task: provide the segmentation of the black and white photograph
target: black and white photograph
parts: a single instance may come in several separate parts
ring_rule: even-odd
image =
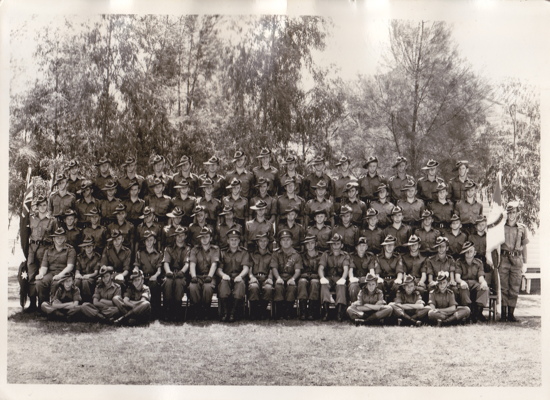
[[[5,153],[5,267],[1,276],[4,353],[0,398],[179,398],[278,398],[448,395],[475,398],[546,398],[548,345],[543,339],[543,278],[547,231],[543,130],[548,130],[550,38],[550,1],[395,1],[389,0],[144,2],[121,0],[111,2],[0,0],[0,111]]]

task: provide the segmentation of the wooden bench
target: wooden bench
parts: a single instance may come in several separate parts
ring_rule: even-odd
[[[539,279],[541,278],[541,274],[537,272],[525,272],[527,273],[523,274],[522,279],[521,290],[527,292],[525,293],[530,294],[531,290],[531,281],[535,279]]]

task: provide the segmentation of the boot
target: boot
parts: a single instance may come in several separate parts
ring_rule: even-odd
[[[505,306],[501,306],[501,311],[500,322],[506,322],[507,320],[507,307]]]
[[[283,317],[286,321],[287,320],[291,319],[291,313],[293,310],[293,303],[291,302],[286,301],[284,302],[283,303],[283,307],[284,311],[283,312]]]
[[[310,300],[309,303],[307,319],[311,321],[312,320],[314,320],[316,316],[319,309],[320,305],[318,301],[314,301]]]
[[[274,313],[274,319],[277,320],[282,319],[284,314],[284,306],[285,302],[283,301],[278,301],[273,303],[275,308]]]
[[[471,310],[470,319],[472,322],[473,323],[477,323],[479,313],[477,303],[472,303],[467,306],[469,306]]]
[[[479,304],[477,305],[478,311],[477,318],[479,322],[486,322],[488,321],[486,317],[483,314],[483,309],[484,309],[483,305],[479,305]]]
[[[508,306],[508,322],[519,322],[514,316],[515,307]]]
[[[378,315],[377,317],[376,313],[374,313],[371,315],[365,319],[364,319],[366,323],[373,322],[378,320]]]
[[[404,312],[399,318],[400,319],[408,321],[409,323],[413,325],[416,324],[417,321]]]
[[[300,318],[302,321],[306,320],[307,308],[307,300],[299,300]]]
[[[324,314],[322,320],[324,322],[328,321],[329,317],[329,304],[328,302],[324,302],[323,304],[323,308]]]
[[[258,308],[257,301],[250,301],[250,320],[254,320],[257,318]]]
[[[36,311],[37,310],[37,306],[36,301],[37,303],[37,297],[35,296],[31,296],[29,297],[30,301],[30,304],[28,308],[23,311],[26,313],[31,313]]]
[[[455,312],[455,314],[443,321],[442,320],[442,324],[443,326],[447,326],[457,321],[458,321],[458,319]]]
[[[228,303],[227,305],[228,299],[220,299],[222,298],[218,299],[218,300],[220,304],[220,321],[223,322],[227,322],[228,320]]]
[[[240,299],[234,299],[232,307],[231,312],[229,319],[229,322],[235,322],[236,318],[237,311],[239,308],[241,304],[242,300]]]
[[[338,304],[337,307],[337,318],[338,322],[342,322],[344,318],[345,312],[345,306],[342,304]]]

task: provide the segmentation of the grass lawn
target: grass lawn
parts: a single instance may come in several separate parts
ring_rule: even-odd
[[[241,322],[229,325],[216,322],[195,322],[180,324],[153,323],[147,327],[115,327],[89,323],[75,323],[51,322],[42,317],[16,313],[8,319],[7,383],[62,384],[220,385],[241,385],[444,386],[541,386],[541,341],[540,318],[526,318],[524,324],[484,324],[442,328],[374,327],[356,327],[349,323],[284,321]]]

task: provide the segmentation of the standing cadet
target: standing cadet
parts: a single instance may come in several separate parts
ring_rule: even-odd
[[[450,228],[444,235],[448,240],[448,244],[451,256],[458,257],[462,249],[463,244],[467,241],[467,236],[461,229],[461,220],[459,216],[455,214],[451,218]]]
[[[405,251],[403,247],[412,233],[412,230],[409,226],[402,223],[403,217],[403,213],[401,207],[395,206],[392,211],[390,215],[393,223],[389,226],[384,229],[384,236],[386,237],[389,235],[395,238],[397,241],[396,243],[397,251],[401,252]]]
[[[175,186],[173,187],[174,191],[170,195],[174,197],[178,197],[176,185],[180,188],[184,186],[188,188],[187,193],[190,197],[194,197],[199,194],[199,190],[200,180],[199,176],[191,172],[192,164],[191,159],[187,155],[183,155],[180,160],[176,167],[181,169],[172,177]],[[181,207],[180,208],[185,211],[185,209]]]
[[[339,209],[344,198],[345,193],[346,185],[351,182],[357,182],[357,177],[354,176],[350,170],[350,159],[346,156],[342,156],[336,164],[336,167],[339,167],[340,173],[337,178],[334,179],[333,191],[332,195],[334,199],[335,208]]]
[[[122,200],[127,200],[129,197],[129,192],[132,188],[132,184],[137,184],[138,188],[137,192],[139,196],[145,196],[145,189],[144,184],[145,178],[142,176],[136,173],[137,163],[136,158],[130,155],[121,166],[125,171],[123,175],[118,179],[118,186],[119,190],[117,196]]]
[[[304,227],[300,224],[296,222],[296,218],[298,214],[297,210],[291,207],[283,211],[282,217],[284,218],[284,222],[277,227],[277,231],[285,230],[289,230],[292,234],[292,245],[300,254],[303,246],[302,242],[305,236],[305,231]]]
[[[139,218],[143,220],[143,222],[139,224],[135,230],[135,232],[132,251],[133,249],[134,255],[139,251],[145,249],[144,240],[144,235],[147,230],[154,233],[156,238],[162,239],[164,237],[163,232],[163,227],[159,223],[155,221],[155,215],[150,207],[145,207],[142,214]],[[162,251],[160,242],[157,246],[157,250]]]
[[[464,188],[465,189],[464,198],[458,201],[455,205],[454,211],[460,218],[465,233],[469,235],[475,231],[475,221],[479,216],[483,215],[483,205],[476,200],[476,184],[470,180],[465,183]]]
[[[275,251],[272,256],[271,263],[272,273],[275,280],[274,299],[275,312],[274,314],[275,318],[282,318],[289,319],[296,299],[297,289],[297,281],[300,276],[302,265],[302,257],[292,246],[292,233],[288,230],[281,230],[279,236],[280,248]]]
[[[78,246],[82,248],[82,251],[77,255],[76,262],[75,284],[79,288],[83,302],[91,302],[93,293],[95,289],[96,281],[100,267],[101,256],[98,252],[94,250],[94,241],[92,237],[88,236]]]
[[[180,208],[176,207],[171,212],[166,215],[169,219],[168,224],[162,228],[161,232],[156,234],[159,242],[157,247],[162,251],[165,246],[171,246],[175,240],[173,235],[176,229],[180,226],[182,226],[181,223],[183,215],[183,212]]]
[[[206,217],[206,213],[204,207],[198,205],[191,216],[195,218],[193,223],[190,224],[189,229],[189,243],[193,246],[198,246],[202,243],[201,236],[204,228],[208,228],[214,236],[214,226],[209,223]]]
[[[346,288],[346,281],[348,276],[350,263],[350,258],[348,254],[342,250],[342,238],[339,234],[335,234],[327,243],[331,245],[331,249],[323,254],[319,263],[319,272],[321,287],[321,299],[324,311],[323,322],[328,320],[329,305],[333,301],[331,291],[334,290],[336,294],[336,298],[337,318],[338,322],[342,322],[347,307]]]
[[[350,255],[349,290],[350,299],[352,302],[357,300],[357,296],[360,290],[359,283],[359,279],[366,276],[369,273],[375,274],[377,258],[373,253],[367,251],[368,247],[367,239],[364,237],[360,237],[357,243],[355,252]]]
[[[179,225],[172,234],[175,238],[174,243],[164,249],[164,256],[162,261],[166,278],[162,286],[163,292],[163,296],[164,316],[166,320],[180,321],[182,317],[182,301],[187,285],[187,281],[189,273],[189,258],[191,249],[186,244],[186,238],[188,229]]]
[[[292,208],[296,210],[297,214],[297,222],[302,223],[305,204],[305,200],[301,197],[297,195],[296,190],[295,191],[297,185],[294,177],[287,177],[281,182],[285,189],[285,193],[277,197],[276,214],[277,216],[276,221],[277,227],[280,223],[282,218],[281,217],[285,210]]]
[[[326,167],[324,158],[320,156],[316,156],[311,162],[310,165],[312,165],[314,171],[307,176],[304,181],[304,193],[306,201],[313,199],[317,197],[316,189],[319,184],[322,180],[325,184],[325,190],[324,195],[328,200],[333,191],[333,186],[334,184],[332,180],[325,172]]]
[[[78,220],[78,225],[80,228],[84,228],[89,225],[90,220],[87,215],[93,207],[99,210],[100,206],[100,201],[96,199],[92,196],[92,181],[86,179],[81,182],[78,192],[82,196],[76,200],[75,205],[75,211],[77,212]]]
[[[419,226],[419,222],[423,211],[425,208],[424,202],[416,197],[416,186],[414,181],[409,181],[403,185],[401,189],[402,192],[406,192],[406,196],[404,200],[401,199],[397,201],[397,206],[401,207],[403,211],[403,223],[408,224],[411,228],[415,228]]]
[[[329,246],[328,242],[331,237],[331,227],[325,223],[327,216],[327,211],[324,209],[319,209],[313,212],[314,218],[314,225],[307,226],[306,231],[306,236],[315,236],[316,238],[317,247],[319,251],[324,252],[328,250]]]
[[[249,251],[252,251],[255,241],[256,236],[266,233],[268,235],[270,242],[272,241],[274,236],[274,232],[273,223],[266,220],[265,215],[267,208],[267,204],[262,200],[258,200],[254,205],[249,208],[257,213],[254,219],[246,222],[245,230],[246,240],[246,245]]]
[[[429,299],[429,305],[428,318],[433,321],[437,321],[437,326],[449,325],[453,323],[457,323],[469,317],[470,313],[470,308],[463,306],[458,306],[453,292],[449,287],[449,271],[440,271],[437,276],[437,286],[430,292]]]
[[[115,209],[121,202],[121,200],[115,197],[116,190],[117,186],[114,181],[107,181],[105,185],[102,189],[103,192],[106,193],[103,200],[101,200],[99,209],[101,217],[101,225],[107,226],[116,220],[114,213]]]
[[[430,210],[424,210],[421,217],[421,227],[415,230],[415,235],[420,238],[420,250],[424,256],[428,256],[432,251],[434,245],[435,245],[437,237],[441,236],[441,232],[437,229],[433,229],[432,225],[433,221],[433,212]]]
[[[164,194],[165,186],[164,180],[157,178],[152,182],[148,182],[149,188],[154,192],[145,198],[145,205],[150,207],[156,216],[158,221],[161,225],[165,225],[167,222],[167,218],[166,214],[172,210],[173,206],[172,201],[170,197]]]
[[[368,207],[375,209],[378,213],[378,222],[381,229],[384,229],[392,223],[390,216],[395,205],[388,200],[388,189],[387,184],[383,183],[378,186],[375,192],[379,195],[377,200],[371,200]]]
[[[404,185],[408,182],[413,181],[414,183],[414,178],[410,175],[406,174],[406,171],[408,162],[406,158],[402,156],[398,156],[396,161],[392,167],[397,169],[396,174],[389,179],[388,183],[389,193],[390,197],[395,204],[397,204],[398,200],[405,200],[406,196],[405,192],[401,190]]]
[[[65,169],[65,174],[67,177],[67,191],[72,194],[77,198],[78,191],[84,178],[80,176],[79,171],[79,162],[76,160],[70,160]]]
[[[104,200],[106,197],[106,193],[104,190],[104,188],[108,182],[112,182],[115,181],[115,177],[112,176],[110,170],[111,164],[111,160],[104,156],[102,156],[95,165],[98,169],[98,174],[93,180],[93,189],[92,194],[96,199],[100,200]]]
[[[438,253],[427,258],[426,263],[426,272],[428,276],[428,283],[429,289],[437,285],[437,283],[434,278],[438,276],[439,272],[444,272],[448,273],[448,285],[457,296],[459,292],[455,279],[456,264],[453,258],[447,254],[449,247],[449,243],[447,237],[437,237],[435,247]]]
[[[483,314],[483,308],[488,306],[489,300],[489,292],[487,283],[485,280],[485,274],[482,261],[475,257],[476,252],[472,242],[465,242],[461,252],[464,256],[457,259],[455,275],[456,281],[460,288],[461,302],[461,306],[469,306],[471,309],[473,322],[481,321],[482,323],[487,321]],[[471,303],[473,298],[475,302]]]
[[[366,228],[360,231],[360,236],[365,237],[368,245],[368,249],[375,254],[379,254],[381,251],[381,244],[384,240],[384,233],[382,229],[378,226],[378,218],[379,212],[373,208],[369,208],[366,213],[365,219],[367,220]]]
[[[505,226],[505,243],[501,245],[500,265],[499,269],[500,283],[502,298],[501,321],[517,322],[514,313],[521,284],[522,275],[524,272],[524,265],[527,261],[527,251],[526,246],[529,242],[526,226],[518,221],[519,205],[519,201],[511,201],[506,205],[507,219]]]
[[[212,156],[209,160],[203,163],[206,168],[206,173],[200,176],[200,180],[202,181],[202,185],[200,187],[204,187],[204,197],[206,197],[206,189],[205,182],[207,179],[212,187],[211,196],[217,200],[221,201],[225,194],[227,183],[226,178],[222,175],[218,174],[219,164],[219,160],[217,156]]]
[[[76,212],[72,209],[67,209],[62,216],[64,220],[64,226],[66,233],[66,242],[74,248],[76,248],[80,243],[82,236],[82,232],[76,225]]]
[[[300,320],[312,320],[317,316],[320,305],[319,299],[320,293],[320,284],[318,272],[319,265],[322,254],[316,250],[316,240],[315,236],[307,236],[302,243],[306,249],[302,257],[303,265],[297,289],[297,297],[299,302],[300,314]]]
[[[296,165],[297,159],[295,155],[289,155],[285,160],[284,164],[286,167],[286,172],[281,175],[280,178],[282,184],[285,185],[285,183],[289,178],[293,179],[295,184],[295,188],[294,192],[303,199],[305,195],[304,192],[304,177],[296,171]],[[281,193],[283,188],[280,188],[280,193]]]
[[[72,322],[80,313],[81,308],[79,304],[82,299],[78,288],[74,284],[74,278],[72,272],[59,279],[59,285],[52,297],[51,302],[47,301],[43,302],[40,309],[46,314],[48,318],[56,318]]]
[[[448,186],[444,183],[439,183],[436,189],[437,199],[430,203],[429,202],[428,208],[433,211],[433,215],[435,222],[435,227],[442,232],[449,228],[451,218],[453,214],[454,206],[452,202],[447,199],[447,190]]]
[[[202,180],[201,187],[204,191],[204,196],[197,199],[197,206],[200,206],[204,209],[208,223],[212,225],[212,226],[216,226],[218,222],[218,215],[222,208],[221,200],[214,197],[214,183],[212,179],[208,178]]]
[[[427,260],[426,256],[422,255],[420,251],[422,243],[421,238],[415,235],[411,235],[407,244],[409,248],[409,252],[404,254],[402,257],[402,274],[414,277],[414,283],[417,291],[423,296],[427,293],[427,277],[425,261]]]
[[[345,205],[351,208],[351,220],[353,224],[360,228],[362,227],[364,218],[367,210],[367,207],[365,203],[357,197],[359,192],[358,191],[358,184],[355,180],[347,183],[344,191],[346,195],[342,201],[342,205]]]
[[[190,191],[190,185],[188,179],[183,179],[174,186],[176,193],[175,197],[172,198],[172,203],[174,208],[178,208],[182,210],[184,215],[183,215],[181,224],[184,226],[189,226],[192,221],[191,215],[194,209],[197,205],[197,201],[196,197],[189,195]],[[198,182],[197,185],[198,188]]]
[[[256,183],[260,178],[264,178],[268,183],[268,194],[274,198],[275,198],[279,190],[280,184],[279,174],[278,170],[274,167],[270,165],[271,159],[271,151],[267,148],[262,148],[259,155],[256,157],[260,160],[260,165],[253,168],[252,172],[254,175]]]
[[[250,262],[247,250],[243,247],[239,246],[241,238],[241,232],[235,228],[227,233],[229,248],[221,253],[220,263],[217,269],[217,274],[220,279],[218,291],[218,297],[220,304],[221,313],[220,317],[222,322],[234,322],[236,318],[236,311],[242,307],[246,291],[246,284],[244,280],[249,271]]]
[[[498,274],[498,270],[493,267],[492,257],[486,258],[487,244],[487,237],[486,233],[487,225],[487,216],[479,216],[476,220],[476,231],[472,234],[468,235],[468,241],[472,242],[476,251],[477,258],[481,260],[484,266],[485,278],[490,288],[493,288],[497,279],[496,274]]]
[[[154,186],[158,185],[157,181],[160,180],[163,184],[163,190],[166,190],[167,193],[171,193],[173,188],[174,184],[173,180],[171,176],[165,173],[165,158],[160,155],[156,155],[151,158],[151,163],[153,167],[153,174],[148,175],[145,180],[144,183],[148,190],[144,191],[145,195],[145,199],[147,196],[152,197],[155,195]]]
[[[229,186],[225,188],[231,192],[228,196],[224,197],[222,203],[223,207],[227,206],[231,206],[233,209],[234,217],[237,223],[244,224],[248,220],[249,210],[248,203],[248,199],[241,195],[241,181],[234,177]]]
[[[396,252],[394,252],[396,245],[396,238],[388,234],[382,244],[384,250],[377,256],[376,273],[379,278],[379,288],[383,290],[386,298],[390,301],[394,299],[397,290],[400,284],[402,284],[403,272],[402,257]]]
[[[370,156],[367,160],[363,167],[363,168],[367,170],[367,173],[359,178],[360,196],[361,200],[365,202],[367,206],[371,207],[370,203],[378,198],[377,192],[381,184],[385,184],[386,178],[382,175],[378,175],[378,158],[375,156]]]
[[[94,241],[95,249],[100,255],[103,254],[108,236],[107,228],[100,224],[100,214],[97,208],[93,207],[88,213],[84,214],[90,221],[89,225],[83,229],[83,234],[86,238],[86,236],[92,237]]]
[[[93,297],[93,303],[86,303],[82,304],[81,309],[82,314],[89,319],[100,322],[109,323],[114,321],[120,313],[118,309],[113,302],[113,297],[121,295],[121,288],[113,279],[114,271],[112,266],[102,266],[99,271],[99,281],[95,289]]]
[[[458,161],[452,171],[458,171],[458,176],[450,179],[449,184],[449,194],[450,200],[454,203],[464,198],[464,193],[466,190],[465,186],[467,181],[469,180],[468,175],[469,164],[468,161],[462,160]]]
[[[211,244],[213,233],[210,228],[204,227],[198,236],[201,244],[192,248],[189,259],[190,267],[191,282],[189,288],[189,293],[192,304],[195,309],[195,315],[197,319],[201,317],[208,320],[208,313],[216,284],[215,272],[220,261],[220,250],[218,246]]]
[[[340,216],[341,224],[335,225],[332,230],[331,235],[338,234],[342,237],[343,247],[343,251],[350,253],[354,251],[357,242],[359,238],[360,234],[359,228],[351,223],[352,213],[352,209],[347,205],[343,205],[340,210]]]
[[[73,271],[76,260],[76,252],[74,248],[66,243],[66,231],[61,227],[49,236],[53,238],[53,246],[47,248],[44,254],[40,268],[35,278],[36,282],[36,289],[39,299],[39,303],[49,301],[51,296],[56,292],[60,279],[69,273]]]
[[[134,265],[134,267],[142,271],[145,280],[150,290],[150,298],[152,314],[155,320],[159,317],[161,309],[161,284],[163,265],[163,253],[157,250],[155,245],[156,241],[156,236],[154,232],[150,231],[145,231],[143,235],[143,240],[145,243],[145,248],[136,253],[136,259]]]
[[[386,304],[383,292],[377,286],[377,277],[369,273],[367,276],[360,279],[359,284],[361,289],[358,294],[357,300],[348,307],[347,312],[351,319],[357,322],[373,323],[378,321],[382,326],[384,323],[384,319],[390,317],[393,311],[391,306]]]
[[[426,172],[426,176],[419,178],[417,184],[417,193],[419,198],[427,205],[433,201],[437,199],[437,194],[436,190],[439,183],[444,183],[444,180],[440,177],[437,176],[437,168],[439,164],[436,160],[430,159],[425,166],[420,169],[427,171]]]
[[[256,235],[255,239],[257,243],[254,251],[250,253],[249,284],[248,295],[250,303],[250,309],[251,319],[259,318],[263,319],[267,305],[273,298],[273,276],[271,266],[272,253],[268,250],[269,238],[267,233]]]
[[[108,235],[111,236],[113,231],[118,231],[124,237],[123,244],[124,246],[132,250],[134,246],[135,238],[135,228],[133,224],[126,220],[126,209],[123,203],[118,204],[113,213],[116,217],[116,221],[112,223],[107,226],[108,231]]]
[[[235,166],[235,169],[227,173],[226,176],[227,181],[231,182],[235,179],[239,180],[241,184],[241,196],[248,200],[253,196],[253,193],[255,177],[253,173],[249,171],[245,168],[247,157],[242,150],[237,150],[234,154],[233,160],[232,161]]]
[[[236,222],[234,218],[233,206],[228,205],[224,207],[223,211],[219,214],[220,218],[220,222],[216,230],[216,236],[215,242],[217,243],[221,250],[226,250],[228,246],[227,237],[227,233],[231,230],[238,229],[242,236],[244,232],[243,225]]]
[[[128,198],[122,201],[126,208],[127,218],[133,225],[137,227],[141,221],[140,222],[140,217],[142,214],[145,207],[145,201],[137,196],[140,190],[138,181],[133,181],[127,186]]]
[[[277,209],[277,198],[274,197],[268,194],[268,190],[269,182],[266,178],[260,177],[257,181],[256,187],[257,189],[257,195],[253,197],[250,201],[250,210],[259,200],[266,204],[265,218],[272,224],[276,221]]]
[[[117,230],[113,230],[109,239],[106,240],[112,243],[104,249],[101,260],[101,266],[111,266],[116,274],[113,280],[125,290],[126,285],[126,281],[130,275],[132,252],[129,248],[123,246],[124,236]]]
[[[152,309],[150,301],[151,295],[149,287],[144,284],[144,275],[142,271],[138,269],[135,269],[130,277],[131,283],[124,294],[124,298],[120,295],[114,296],[113,302],[120,312],[123,315],[114,321],[115,326],[125,324],[132,326],[142,323],[147,323],[150,318]]]
[[[75,195],[67,190],[67,177],[62,173],[56,178],[56,183],[57,191],[52,192],[49,200],[50,204],[50,208],[54,217],[63,218],[63,214],[69,209],[73,209],[76,201]]]
[[[422,295],[415,285],[415,278],[410,275],[406,275],[402,284],[396,294],[395,300],[389,304],[393,310],[393,314],[398,318],[397,320],[398,326],[401,326],[404,320],[415,326],[420,326],[427,315],[429,310],[425,307],[425,303],[422,299]]]
[[[326,194],[328,187],[327,181],[321,180],[315,185],[310,186],[310,188],[315,190],[315,198],[308,200],[305,206],[305,216],[304,225],[307,227],[313,219],[313,214],[318,210],[325,210],[327,214],[328,219],[330,223],[331,227],[334,227],[334,205],[332,201],[326,197]]]

